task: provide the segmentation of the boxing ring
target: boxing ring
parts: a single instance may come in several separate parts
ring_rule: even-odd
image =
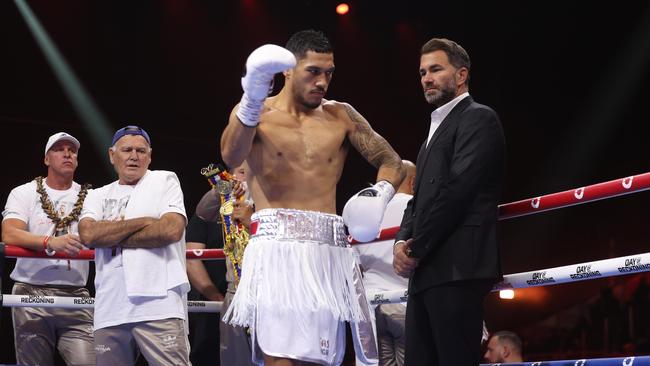
[[[505,275],[502,281],[494,286],[493,291],[544,286],[646,272],[650,271],[650,253],[641,253],[634,255],[573,264]],[[650,172],[605,182],[499,205],[499,221],[615,197],[643,191],[650,189]],[[3,307],[39,307],[90,308],[94,307],[94,297],[77,297],[31,296],[3,294],[0,298]],[[556,361],[541,361],[511,364],[528,366],[565,365],[577,366],[650,365],[650,356],[631,356],[618,358],[587,359]],[[0,243],[0,270],[5,258],[36,258],[90,260],[94,259],[94,250],[83,250],[75,258],[56,253],[50,256],[43,251],[34,251]],[[408,294],[406,290],[368,293],[368,298],[371,304],[399,303],[407,300]],[[205,249],[203,250],[187,250],[187,259],[200,260],[223,260],[225,257],[222,249]],[[209,301],[188,301],[188,312],[220,312],[222,303]],[[382,229],[376,241],[394,239],[399,227]],[[350,240],[353,245],[355,240]]]

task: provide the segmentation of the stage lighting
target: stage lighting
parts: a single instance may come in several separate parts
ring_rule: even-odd
[[[336,8],[336,12],[340,15],[344,15],[348,13],[349,11],[349,5],[345,3],[340,3]]]

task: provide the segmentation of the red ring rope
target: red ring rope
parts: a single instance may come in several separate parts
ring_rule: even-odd
[[[605,199],[642,191],[650,189],[650,172],[596,184],[518,201],[499,205],[498,219],[503,220],[542,212]],[[93,260],[95,253],[91,250],[82,250],[78,257],[70,257],[57,253],[51,257],[46,255],[44,251],[33,251],[13,246],[7,244],[5,251],[5,257],[20,257]],[[222,249],[207,249],[196,255],[194,250],[187,250],[187,259],[225,259]],[[382,229],[376,240],[380,241],[394,239],[399,230],[399,226]],[[351,244],[358,244],[356,240],[352,240]]]
[[[5,257],[10,258],[36,258],[59,259],[94,260],[94,250],[81,250],[78,256],[71,257],[61,253],[56,253],[51,256],[47,255],[44,251],[35,251],[11,245],[5,245]],[[204,260],[209,259],[224,259],[225,257],[222,249],[193,249],[186,251],[186,259],[202,259]]]
[[[650,189],[650,172],[596,184],[541,196],[526,199],[514,202],[499,205],[498,220],[504,220],[542,212],[600,200],[642,191]],[[399,226],[382,229],[376,241],[380,241],[394,239],[399,230]],[[352,244],[359,243],[353,239]]]

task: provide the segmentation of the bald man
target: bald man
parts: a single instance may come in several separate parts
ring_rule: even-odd
[[[384,291],[405,290],[408,286],[408,279],[397,275],[393,268],[393,240],[358,244],[353,247],[358,252],[363,273],[363,281],[366,291],[371,293]],[[384,304],[377,307],[370,313],[377,318],[372,320],[376,330],[379,354],[379,365],[404,365],[404,342],[405,316],[406,308],[405,304]],[[406,172],[406,176],[399,187],[395,195],[389,202],[381,225],[382,229],[399,226],[408,201],[413,197],[416,167],[413,162],[406,160],[401,161]],[[357,360],[357,365],[367,365],[358,360]]]
[[[490,339],[487,346],[487,349],[484,356],[486,361],[489,363],[519,363],[523,362],[522,353],[522,341],[515,333],[508,331],[498,331]]]

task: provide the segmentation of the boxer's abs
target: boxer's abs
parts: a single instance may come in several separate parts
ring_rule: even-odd
[[[249,180],[249,187],[257,210],[268,208],[290,208],[336,214],[336,185],[341,173],[327,169],[314,169],[306,172],[286,172],[280,175],[252,176]]]

